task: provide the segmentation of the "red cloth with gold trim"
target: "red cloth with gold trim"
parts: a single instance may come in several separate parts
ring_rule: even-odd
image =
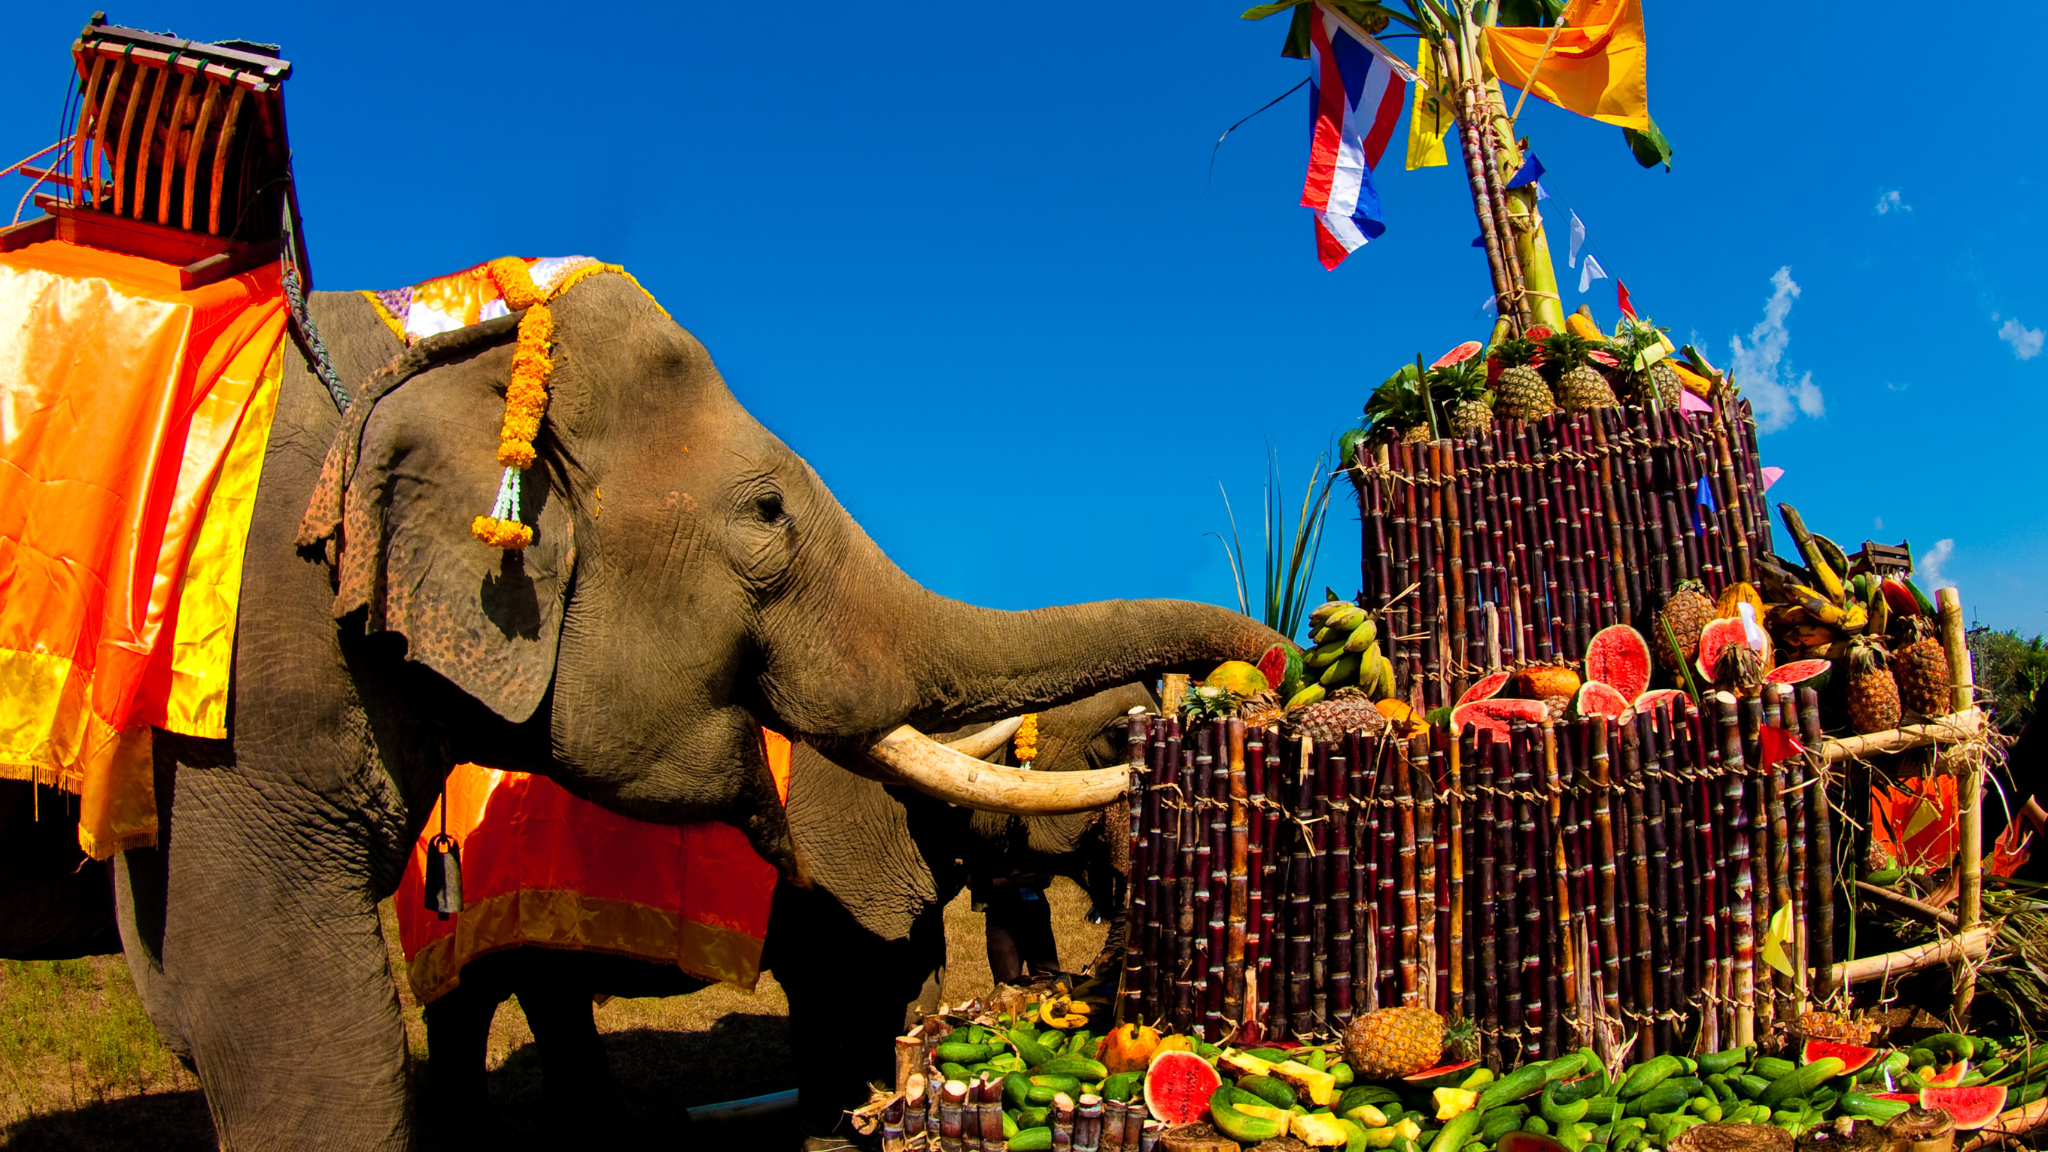
[[[396,897],[402,949],[408,962],[408,981],[420,1003],[430,1002],[459,985],[462,966],[477,956],[511,947],[536,946],[592,951],[668,964],[704,980],[723,982],[751,991],[756,983],[776,874],[737,828],[717,822],[662,825],[633,820],[578,798],[544,777],[461,764],[446,779],[447,832],[460,844],[464,910],[443,919],[423,906],[428,844],[442,827],[438,804],[416,846]],[[785,800],[790,758],[789,741],[764,730],[770,767]]]

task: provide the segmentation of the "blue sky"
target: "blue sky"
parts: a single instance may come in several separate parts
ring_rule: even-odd
[[[286,90],[314,272],[320,288],[395,287],[504,254],[587,254],[626,264],[707,345],[741,401],[816,467],[856,518],[914,578],[952,597],[1013,609],[1120,595],[1235,601],[1216,532],[1227,486],[1253,553],[1267,450],[1276,452],[1290,491],[1395,366],[1486,333],[1473,313],[1490,290],[1465,187],[1454,170],[1400,171],[1398,143],[1377,178],[1389,231],[1332,274],[1320,269],[1299,194],[1306,152],[1306,90],[1237,130],[1208,166],[1218,132],[1303,78],[1306,64],[1277,57],[1283,21],[1242,22],[1233,3],[1094,7],[1012,5],[757,6],[149,4],[110,9],[112,21],[195,37],[279,41],[297,69]],[[2000,7],[1996,31],[1952,36],[1922,20],[1795,4],[1737,23],[1714,5],[1648,3],[1651,108],[1677,148],[1673,173],[1638,169],[1615,130],[1531,100],[1520,124],[1547,166],[1552,224],[1576,208],[1604,266],[1627,282],[1639,308],[1725,366],[1741,337],[1750,394],[1774,396],[1787,421],[1762,439],[1764,460],[1788,471],[1773,493],[1843,545],[1907,539],[1985,624],[2048,630],[2048,514],[2038,498],[2048,322],[2035,58],[2048,16],[2026,5]],[[36,4],[9,21],[18,60],[0,75],[7,160],[49,142],[82,11]],[[1356,511],[1341,500],[1330,522],[1317,583],[1356,590]],[[1615,319],[1611,289],[1599,283],[1590,298],[1603,325]]]

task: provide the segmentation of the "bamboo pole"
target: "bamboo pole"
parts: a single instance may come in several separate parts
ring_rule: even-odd
[[[1865,957],[1836,964],[1831,973],[1832,983],[1842,987],[1879,980],[1939,966],[1959,963],[1967,969],[1969,964],[1986,958],[1996,932],[1991,925],[1980,924],[1934,942],[1875,956]]]
[[[1982,920],[1982,841],[1983,785],[1982,756],[1966,756],[1957,777],[1959,850],[1957,859],[1960,925],[1967,933]],[[1952,587],[1936,590],[1937,612],[1942,641],[1952,675],[1951,705],[1957,712],[1974,711],[1974,674],[1963,621],[1958,590]],[[1975,993],[1975,967],[1964,963],[1956,967],[1950,1024],[1967,1031],[1970,1005]]]
[[[1971,707],[1946,717],[1861,736],[1823,739],[1818,746],[1828,764],[1868,759],[1877,755],[1945,744],[1965,743],[1981,735],[1986,722],[1982,710]]]

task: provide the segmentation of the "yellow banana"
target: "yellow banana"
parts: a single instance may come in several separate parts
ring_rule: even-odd
[[[1327,691],[1321,684],[1311,683],[1302,688],[1286,702],[1285,708],[1290,709],[1319,702],[1325,698]]]
[[[1808,558],[1809,564],[1819,584],[1821,592],[1831,601],[1838,603],[1842,602],[1846,595],[1846,589],[1842,578],[1836,574],[1816,548]]]
[[[1352,630],[1345,644],[1345,651],[1353,653],[1363,652],[1369,647],[1375,644],[1378,637],[1377,623],[1369,616]]]
[[[1348,604],[1345,609],[1332,616],[1325,626],[1333,637],[1346,636],[1367,618],[1364,609]]]
[[[1844,632],[1850,635],[1860,634],[1869,623],[1869,612],[1864,604],[1851,601],[1844,611],[1841,627]]]
[[[1800,584],[1789,584],[1786,591],[1793,601],[1816,621],[1825,624],[1839,626],[1843,619],[1845,611],[1838,598],[1825,595],[1819,590]]]
[[[1339,612],[1354,605],[1346,601],[1336,600],[1324,603],[1311,612],[1309,621],[1312,626],[1320,628],[1327,625],[1328,621]]]
[[[1389,659],[1375,650],[1375,674],[1373,683],[1367,689],[1367,694],[1377,699],[1383,699],[1392,696],[1395,690],[1393,665]]]
[[[1357,682],[1362,661],[1361,654],[1347,653],[1338,657],[1336,661],[1323,671],[1317,681],[1326,688],[1332,688]]]
[[[1840,638],[1840,633],[1832,627],[1815,623],[1807,623],[1789,628],[1783,633],[1786,643],[1795,647],[1825,646]]]
[[[1304,670],[1313,672],[1326,668],[1344,655],[1344,641],[1342,638],[1329,641],[1312,650],[1304,657]]]

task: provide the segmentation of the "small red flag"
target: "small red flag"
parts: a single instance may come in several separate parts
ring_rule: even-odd
[[[1629,293],[1624,284],[1617,279],[1617,294],[1619,310],[1632,320],[1638,319],[1637,315],[1631,304]]]

